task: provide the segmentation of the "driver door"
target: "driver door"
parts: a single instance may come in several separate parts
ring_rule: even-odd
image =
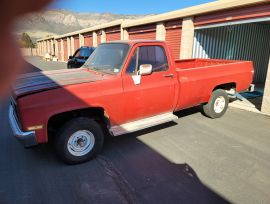
[[[173,110],[174,93],[175,89],[174,84],[173,74],[169,67],[167,58],[166,53],[163,47],[158,45],[151,45],[147,46],[139,46],[133,50],[132,56],[122,76],[123,80],[124,99],[125,99],[124,113],[127,120],[126,122],[137,120],[144,118],[153,116],[168,112],[172,112]],[[137,75],[140,65],[151,64],[153,69],[151,74],[143,76],[141,76],[140,84],[136,85],[132,76]]]

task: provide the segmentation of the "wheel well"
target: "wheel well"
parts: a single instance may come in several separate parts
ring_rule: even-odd
[[[85,108],[87,109],[82,109],[69,111],[67,112],[61,113],[54,115],[49,119],[47,127],[48,132],[48,136],[49,142],[54,135],[55,135],[59,128],[60,128],[67,122],[73,119],[73,118],[82,117],[86,117],[94,119],[97,122],[103,127],[107,128],[109,125],[109,119],[104,116],[105,112],[103,108]]]
[[[232,89],[236,89],[236,83],[232,82],[230,83],[222,84],[215,87],[213,91],[218,90],[216,89],[220,89],[227,90],[228,91]]]

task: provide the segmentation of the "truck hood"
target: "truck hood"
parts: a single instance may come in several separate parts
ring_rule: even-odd
[[[19,96],[28,95],[28,94],[40,92],[48,90],[62,87],[66,85],[70,85],[83,83],[99,81],[104,79],[104,76],[102,74],[91,72],[86,69],[80,68],[82,69],[65,70],[47,71],[24,74],[18,77],[16,80],[14,88],[14,93],[17,97]]]

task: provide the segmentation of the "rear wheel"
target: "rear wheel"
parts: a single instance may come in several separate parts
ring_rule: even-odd
[[[222,117],[226,112],[228,108],[229,100],[227,93],[223,90],[222,89],[218,89],[214,91],[213,92],[209,101],[207,104],[203,105],[203,111],[205,115],[213,119]]]
[[[61,128],[56,136],[54,144],[57,155],[65,162],[71,164],[75,164],[84,162],[89,160],[95,157],[101,150],[103,146],[104,136],[103,132],[99,124],[92,119],[86,118],[80,117],[82,118],[76,118],[68,122]]]

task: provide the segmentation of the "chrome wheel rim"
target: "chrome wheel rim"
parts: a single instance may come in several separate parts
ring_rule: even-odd
[[[83,156],[90,152],[93,148],[95,143],[95,138],[93,134],[90,131],[86,130],[80,130],[71,135],[68,141],[68,143],[67,145],[69,153],[73,155],[74,156]]]
[[[214,110],[216,113],[220,113],[224,110],[226,103],[226,101],[224,97],[222,96],[220,96],[215,100],[214,105]]]

